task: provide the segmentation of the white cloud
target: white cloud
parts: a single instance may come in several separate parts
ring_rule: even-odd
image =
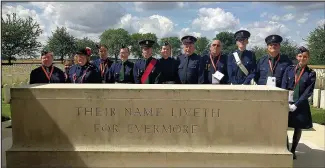
[[[295,17],[296,16],[291,13],[284,15],[281,20],[284,21],[289,21],[294,19]]]
[[[311,2],[272,2],[275,4],[279,5],[288,10],[303,11],[320,10],[324,10],[325,2],[315,2],[309,1]]]
[[[265,40],[266,37],[270,35],[275,34],[282,36],[284,38],[290,37],[288,35],[289,30],[285,25],[278,22],[268,21],[264,21],[266,22],[255,22],[246,26],[248,31],[251,32],[251,36],[249,39],[249,45],[248,47],[250,48],[254,46],[260,46],[264,47],[266,45]]]
[[[260,16],[261,18],[265,18],[263,17],[267,16],[267,12],[263,12]]]
[[[187,35],[191,35],[195,37],[201,37],[201,33],[191,31],[190,28],[185,28],[181,29],[181,30],[179,34],[179,38],[180,38]]]
[[[308,20],[308,18],[307,17],[303,17],[297,20],[298,25],[299,24],[303,24],[307,22]]]
[[[199,8],[198,18],[194,19],[192,23],[192,27],[199,28],[204,31],[222,31],[235,29],[238,24],[239,26],[239,19],[235,18],[233,14],[229,12],[225,12],[223,9],[219,8],[201,8],[200,10]]]
[[[89,37],[91,39],[95,41],[99,41],[99,35],[106,29],[111,27],[119,22],[121,17],[125,14],[125,9],[118,4],[120,3],[112,2],[32,2],[30,3],[25,3],[25,7],[26,6],[33,8],[39,8],[41,12],[36,13],[36,10],[32,10],[24,8],[20,5],[14,6],[3,6],[2,9],[11,9],[11,10],[15,9],[22,16],[28,15],[36,19],[43,29],[43,33],[39,40],[44,44],[48,38],[55,31],[57,27],[66,27],[69,33],[73,35],[77,38]]]
[[[173,9],[182,8],[186,5],[184,2],[134,2],[135,8],[136,11],[140,12],[148,10],[169,10]]]
[[[323,20],[319,20],[317,23],[317,26],[323,26],[325,23],[325,19],[321,19]]]
[[[274,15],[270,17],[271,19],[271,20],[275,21],[279,21],[280,19],[280,17],[276,15]]]
[[[149,17],[140,18],[136,17],[134,17],[130,14],[124,15],[121,19],[120,23],[116,25],[116,27],[120,27],[130,32],[128,33],[155,33],[158,38],[160,38],[172,35],[174,30],[175,25],[171,20],[166,17],[158,15],[153,15]]]

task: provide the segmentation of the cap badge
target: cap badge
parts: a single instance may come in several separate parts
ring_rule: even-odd
[[[146,41],[146,44],[148,44],[148,41]]]

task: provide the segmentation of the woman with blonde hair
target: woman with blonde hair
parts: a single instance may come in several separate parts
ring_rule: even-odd
[[[69,71],[67,82],[70,83],[102,83],[100,73],[96,67],[90,63],[90,59],[91,51],[89,48],[82,48],[77,51],[74,57],[74,59],[75,65],[72,66]]]

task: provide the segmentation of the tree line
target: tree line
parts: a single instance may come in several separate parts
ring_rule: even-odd
[[[37,39],[43,32],[39,24],[32,18],[20,18],[14,13],[4,18],[1,16],[2,27],[1,31],[2,35],[2,59],[9,60],[9,64],[14,59],[23,55],[27,55],[31,58],[39,57],[39,49],[47,49],[52,51],[55,53],[56,59],[63,61],[64,57],[73,55],[76,50],[81,47],[89,47],[93,49],[93,55],[98,55],[98,51],[96,48],[96,42],[86,37],[81,39],[75,37],[69,33],[65,27],[57,27],[48,38],[44,47]],[[119,49],[124,45],[130,47],[131,54],[137,58],[141,58],[141,51],[138,42],[144,39],[149,39],[156,42],[153,48],[154,54],[159,54],[161,44],[168,40],[172,47],[172,52],[173,56],[181,55],[181,41],[177,36],[158,39],[155,33],[135,33],[131,34],[127,31],[121,28],[117,29],[106,29],[99,37],[100,43],[107,45],[109,53],[116,60],[118,59]],[[305,40],[310,51],[311,55],[310,64],[317,65],[325,65],[325,24],[314,29]],[[223,53],[227,54],[234,51],[237,48],[235,43],[234,34],[230,32],[220,32],[212,39],[219,39],[223,44]],[[295,60],[296,50],[298,46],[288,39],[285,39],[281,44],[281,53],[287,55],[291,60]],[[195,45],[197,54],[203,55],[208,53],[210,40],[206,37],[199,37]],[[267,54],[266,47],[260,47],[254,46],[252,49],[255,53],[257,59]]]

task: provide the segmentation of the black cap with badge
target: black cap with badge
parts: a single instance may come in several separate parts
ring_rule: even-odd
[[[139,42],[139,45],[144,48],[152,48],[155,43],[155,41],[151,40],[143,40]]]
[[[238,31],[234,34],[235,41],[236,40],[237,41],[241,41],[249,38],[250,36],[250,32],[249,32],[246,30],[240,30]]]
[[[283,38],[281,36],[277,35],[269,35],[269,36],[265,38],[265,41],[267,45],[271,44],[276,43],[280,44],[283,40]]]
[[[181,38],[181,40],[184,45],[189,44],[194,44],[197,40],[198,39],[193,36],[185,36]]]

